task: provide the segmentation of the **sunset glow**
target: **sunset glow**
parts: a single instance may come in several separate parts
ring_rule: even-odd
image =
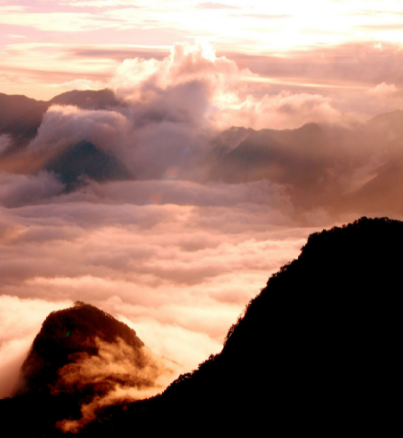
[[[269,276],[297,257],[310,234],[366,215],[403,218],[403,150],[401,146],[403,139],[403,4],[402,0],[285,0],[281,1],[87,0],[0,0],[0,398],[11,395],[22,361],[47,314],[82,301],[97,307],[133,328],[151,353],[175,362],[175,376],[190,371],[212,354],[220,353],[227,332],[248,304],[265,286]],[[158,389],[150,388],[144,394],[151,396],[170,383],[166,380]],[[110,398],[123,397],[119,384]],[[98,361],[79,359],[89,367]],[[111,347],[102,343],[106,356]]]
[[[254,56],[269,57],[292,59],[298,56],[307,56],[310,62],[324,61],[323,57],[337,56],[338,46],[348,43],[376,47],[381,51],[383,47],[395,46],[395,51],[400,51],[403,32],[400,1],[322,1],[318,0],[270,2],[250,1],[246,7],[244,2],[237,2],[141,1],[13,1],[3,0],[0,4],[0,69],[0,91],[24,94],[37,98],[48,99],[71,87],[75,83],[82,87],[102,88],[123,59],[137,56],[147,58],[160,57],[168,54],[173,43],[180,42],[193,43],[201,39],[210,43],[218,53]],[[268,73],[262,76],[270,77],[270,59],[267,59]],[[253,63],[246,61],[246,65],[254,72]],[[353,47],[346,56],[355,57]]]

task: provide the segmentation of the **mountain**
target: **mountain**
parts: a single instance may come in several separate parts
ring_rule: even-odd
[[[49,392],[50,387],[54,386],[59,379],[61,369],[70,363],[74,362],[79,355],[98,356],[100,348],[100,342],[111,344],[116,343],[119,338],[135,351],[140,352],[144,344],[136,335],[134,330],[93,306],[78,302],[74,307],[52,313],[47,317],[34,341],[31,349],[21,368],[22,379],[17,394],[33,391],[38,392]]]
[[[296,219],[303,218],[307,210],[324,210],[331,215],[347,212],[359,215],[394,215],[403,213],[403,205],[400,201],[403,195],[403,111],[399,110],[379,115],[365,123],[343,126],[309,123],[296,129],[277,130],[234,127],[218,133],[192,160],[192,164],[178,157],[178,162],[172,161],[168,149],[163,147],[160,155],[152,141],[143,139],[140,133],[145,124],[151,123],[150,130],[154,130],[153,119],[142,119],[141,102],[130,108],[130,104],[119,100],[111,90],[68,91],[47,102],[39,101],[21,96],[10,96],[0,93],[0,171],[11,173],[36,174],[43,170],[55,173],[68,191],[81,187],[88,179],[100,182],[141,178],[156,179],[165,178],[167,167],[179,167],[179,174],[197,182],[239,184],[265,180],[281,189],[294,208]],[[139,146],[131,145],[131,140],[115,140],[123,143],[102,145],[102,140],[89,140],[83,133],[59,149],[51,144],[46,148],[27,151],[27,145],[35,138],[45,113],[52,104],[63,105],[73,105],[87,111],[115,111],[127,119],[132,130],[127,138],[136,139],[138,134]],[[166,144],[175,148],[180,146],[182,140],[173,140],[166,134]],[[155,162],[157,172],[143,171],[147,167],[153,168]],[[187,162],[185,172],[181,168]],[[149,164],[145,166],[145,158]]]
[[[29,154],[21,155],[30,141],[34,139],[42,122],[43,116],[51,105],[72,105],[84,110],[111,110],[125,105],[116,99],[113,91],[106,89],[95,91],[91,90],[81,91],[75,90],[61,94],[46,102],[30,99],[24,96],[0,94],[0,134],[7,135],[11,140],[9,146],[0,152],[1,158],[0,162],[7,171],[13,170],[19,172],[24,168],[34,173],[43,169],[55,173],[66,186],[68,191],[82,185],[87,177],[96,181],[108,181],[133,179],[133,175],[127,168],[114,154],[105,152],[97,146],[87,141],[81,141],[75,144],[71,144],[61,151],[51,151],[47,154]]]
[[[172,379],[178,368],[177,364],[152,353],[128,326],[93,306],[78,301],[74,307],[51,313],[44,322],[21,368],[20,379],[14,398],[1,400],[1,412],[8,415],[1,421],[4,427],[8,426],[12,436],[35,436],[43,434],[53,436],[63,432],[58,429],[71,430],[92,419],[92,409],[109,400],[131,400],[160,392],[165,387],[161,385],[161,379]],[[24,421],[19,421],[22,414]]]
[[[107,110],[124,105],[118,100],[117,100],[112,90],[106,89],[101,90],[82,90],[84,91],[75,90],[60,94],[49,101],[49,105],[71,105],[76,106],[81,109],[94,110]]]
[[[51,105],[71,105],[76,106],[81,109],[106,110],[117,106],[122,105],[115,97],[113,91],[105,89],[96,91],[91,90],[81,91],[76,90],[64,93],[55,97],[49,101],[39,101],[20,95],[7,95],[0,92],[0,134],[6,134],[10,135],[14,142],[12,149],[19,148],[25,145],[36,136],[38,128],[41,125],[43,116]]]
[[[403,187],[400,183],[403,173],[403,111],[395,111],[377,116],[366,123],[348,127],[311,123],[296,129],[285,130],[232,128],[220,134],[213,143],[211,152],[206,159],[208,163],[207,181],[225,182],[233,184],[255,181],[264,179],[274,184],[280,184],[286,188],[287,193],[297,210],[323,208],[336,213],[347,211],[364,214],[368,212],[392,214],[403,211],[403,205],[399,200],[403,194]]]
[[[69,147],[48,161],[45,167],[46,170],[54,172],[66,186],[67,190],[71,190],[83,184],[83,178],[89,178],[99,182],[106,181],[126,180],[132,178],[132,174],[122,162],[118,160],[115,156],[100,149],[90,142],[83,141]]]
[[[403,235],[403,222],[386,219],[368,219],[364,217],[354,223],[311,235],[298,258],[273,275],[259,295],[250,302],[236,324],[229,330],[222,352],[211,357],[192,373],[183,375],[173,382],[161,396],[127,406],[125,412],[118,407],[109,408],[83,432],[83,436],[118,436],[126,436],[133,430],[145,433],[149,424],[156,420],[152,435],[174,433],[182,437],[191,429],[200,434],[238,436],[242,433],[288,436],[305,433],[317,436],[346,433],[390,433],[397,424],[399,410],[397,399],[401,362],[399,349],[401,334],[401,274]]]
[[[216,436],[223,435],[259,434],[285,436],[307,433],[317,436],[347,433],[360,433],[390,434],[398,425],[400,414],[398,401],[401,361],[399,350],[401,334],[401,273],[403,237],[403,222],[385,218],[370,219],[364,217],[354,223],[312,234],[297,259],[286,265],[270,278],[266,286],[247,306],[243,314],[229,330],[221,353],[211,356],[194,371],[180,376],[161,395],[133,403],[119,403],[96,410],[97,417],[77,435],[81,437],[124,437],[138,434],[187,436],[191,434]],[[9,415],[16,411],[24,418],[30,405],[19,405],[17,398],[0,402],[0,408]],[[65,337],[71,326],[61,325],[52,337],[66,343]],[[16,436],[42,436],[43,430],[38,427]],[[52,436],[60,436],[54,430]]]
[[[0,92],[0,134],[10,135],[13,140],[13,148],[17,149],[26,144],[30,140],[34,138],[41,123],[44,114],[47,110],[50,104],[47,102],[34,100],[21,95],[7,95]]]

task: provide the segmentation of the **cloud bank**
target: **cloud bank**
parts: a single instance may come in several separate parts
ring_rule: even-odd
[[[401,141],[403,135],[401,110],[381,115],[365,123],[358,112],[341,111],[339,102],[325,93],[275,88],[227,57],[218,55],[207,45],[174,44],[170,54],[157,60],[138,58],[123,61],[105,84],[113,91],[102,94],[66,94],[37,108],[24,143],[16,140],[15,131],[0,131],[0,308],[3,333],[8,335],[1,340],[2,367],[1,396],[10,395],[14,373],[46,314],[80,299],[108,312],[135,329],[141,339],[155,353],[177,361],[187,372],[221,348],[226,333],[250,299],[263,288],[269,275],[297,256],[310,232],[366,215],[402,215],[401,196],[403,161]],[[384,79],[360,91],[365,102],[381,103],[390,110],[400,100],[400,84]],[[95,411],[88,406],[88,419]]]

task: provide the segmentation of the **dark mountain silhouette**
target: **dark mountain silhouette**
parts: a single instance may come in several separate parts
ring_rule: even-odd
[[[68,148],[47,163],[45,169],[54,172],[60,176],[61,181],[67,185],[67,190],[72,189],[83,183],[82,177],[87,177],[97,181],[104,181],[123,180],[130,179],[132,175],[125,165],[121,162],[113,155],[107,153],[97,148],[90,142],[83,141]]]
[[[108,314],[88,304],[77,302],[74,307],[52,313],[47,317],[33,343],[30,351],[21,368],[20,381],[15,391],[15,398],[1,400],[1,411],[7,414],[7,420],[2,418],[2,424],[10,429],[11,436],[52,436],[61,432],[55,427],[57,422],[70,421],[78,421],[82,419],[81,407],[104,399],[117,388],[121,391],[134,389],[139,391],[159,388],[156,382],[163,372],[169,374],[176,366],[174,362],[156,356],[145,347],[134,331]],[[23,411],[24,423],[17,422]],[[134,397],[127,396],[131,401]]]
[[[30,351],[21,369],[21,383],[17,393],[24,393],[29,391],[48,392],[50,387],[56,384],[60,376],[58,373],[62,367],[75,361],[76,357],[82,353],[92,356],[98,355],[99,349],[97,339],[110,344],[117,342],[118,337],[134,350],[138,350],[145,345],[137,336],[135,332],[126,325],[118,321],[110,315],[90,305],[78,302],[74,307],[52,313],[47,317],[34,341]]]
[[[258,434],[284,436],[306,433],[317,436],[336,434],[369,433],[387,435],[398,426],[397,421],[400,417],[400,406],[398,402],[401,363],[399,346],[401,342],[401,273],[403,237],[403,222],[387,219],[368,219],[364,217],[354,223],[311,235],[298,258],[273,275],[259,295],[250,302],[236,324],[230,328],[221,353],[210,357],[193,372],[181,376],[159,396],[134,403],[118,404],[98,411],[96,420],[86,426],[79,437],[122,437],[144,434],[155,436],[162,434],[181,436],[192,434],[215,436],[223,435]],[[9,415],[28,407],[16,399],[1,401],[0,408]],[[17,436],[43,436],[38,428]]]
[[[388,433],[396,427],[398,418],[397,388],[401,365],[399,347],[401,339],[401,272],[403,236],[403,223],[397,220],[363,218],[352,224],[311,235],[298,258],[271,277],[262,292],[248,304],[244,314],[229,331],[222,352],[200,365],[198,370],[180,377],[159,397],[132,405],[109,424],[119,437],[133,424],[144,424],[144,431],[150,418],[159,418],[160,423],[182,435],[196,425],[200,433],[236,435],[243,431],[287,436],[305,431],[320,436],[348,431],[357,432]],[[102,425],[108,437],[105,419],[88,427],[86,436],[96,436]]]

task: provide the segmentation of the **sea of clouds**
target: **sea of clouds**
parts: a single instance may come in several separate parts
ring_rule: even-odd
[[[249,128],[295,129],[311,121],[348,130],[361,122],[360,114],[340,112],[328,96],[303,92],[255,93],[260,77],[225,57],[217,57],[209,45],[175,44],[170,55],[160,60],[137,58],[123,61],[105,86],[113,90],[120,104],[112,108],[94,110],[62,105],[49,107],[34,139],[10,160],[29,163],[29,170],[0,172],[0,397],[10,396],[18,375],[18,370],[43,320],[52,311],[68,307],[78,300],[95,305],[134,328],[138,335],[153,352],[178,362],[183,372],[191,370],[210,355],[220,351],[225,335],[247,304],[264,287],[269,276],[298,255],[309,234],[322,228],[356,219],[359,213],[352,207],[337,214],[327,205],[301,206],[289,191],[288,182],[261,179],[229,183],[209,178],[209,158],[214,151],[214,140],[224,130],[233,126]],[[83,184],[69,191],[55,172],[46,170],[47,161],[82,140],[90,142],[125,165],[132,177],[123,181],[94,181],[83,177]],[[326,174],[347,192],[361,186],[373,177],[384,162],[374,149],[364,149],[359,141],[355,149],[348,143],[335,145],[346,160],[347,165],[326,168]],[[393,85],[382,83],[367,93],[369,99],[384,98],[398,99]],[[333,156],[323,161],[324,154],[306,150],[297,157],[309,156],[312,175],[324,163],[334,163]],[[305,188],[306,171],[299,180],[299,166],[294,154],[288,158],[294,169],[288,179]],[[11,139],[4,134],[0,138],[0,154],[10,148]],[[314,190],[306,186],[307,197],[327,185],[322,175]],[[226,146],[236,148],[243,139],[234,137]],[[284,167],[289,168],[287,158],[281,158]]]

